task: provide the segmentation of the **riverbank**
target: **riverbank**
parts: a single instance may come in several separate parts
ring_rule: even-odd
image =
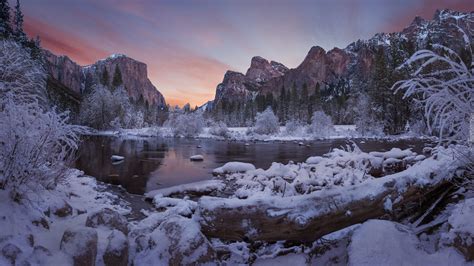
[[[422,265],[435,264],[464,265],[472,254],[474,196],[471,190],[455,186],[463,176],[462,162],[453,158],[453,148],[426,149],[424,154],[417,154],[410,150],[393,149],[385,152],[363,152],[354,147],[350,149],[337,149],[324,156],[309,157],[306,162],[285,164],[275,163],[267,169],[257,169],[249,164],[230,163],[214,170],[214,180],[157,190],[147,194],[154,207],[141,211],[142,217],[131,217],[133,209],[125,196],[119,196],[110,188],[72,168],[54,190],[37,191],[18,203],[11,200],[5,191],[0,191],[2,215],[0,220],[2,253],[0,264],[28,262],[32,265],[69,265],[76,263],[83,265],[141,265],[207,263],[248,264],[258,265],[295,263],[302,264],[360,264],[401,263],[406,254]]]
[[[248,127],[229,127],[227,136],[225,137],[214,135],[210,133],[210,128],[206,127],[201,133],[193,137],[199,139],[211,139],[249,142],[256,141],[281,141],[285,142],[298,141],[303,141],[341,139],[354,139],[358,138],[388,140],[415,139],[413,138],[426,139],[434,139],[433,137],[421,136],[409,133],[398,135],[362,135],[355,130],[355,125],[335,125],[334,130],[329,136],[318,138],[304,130],[288,133],[285,127],[280,127],[279,133],[271,135],[262,135],[256,134]],[[160,127],[147,127],[149,128],[112,130],[100,131],[91,132],[92,135],[109,136],[118,136],[124,138],[149,137],[167,137],[174,138],[173,132],[170,128]]]

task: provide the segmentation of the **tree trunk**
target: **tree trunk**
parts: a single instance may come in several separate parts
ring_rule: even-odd
[[[307,195],[275,199],[271,201],[242,200],[211,197],[203,197],[199,202],[199,211],[202,218],[201,221],[202,231],[206,236],[229,240],[261,241],[269,241],[288,240],[306,242],[312,242],[328,234],[364,221],[377,218],[398,220],[409,215],[412,215],[435,200],[437,196],[452,185],[446,181],[435,182],[427,186],[421,187],[407,184],[408,189],[404,190],[398,189],[394,178],[384,182],[379,182],[374,186],[364,188],[364,183],[358,186],[336,189],[338,192],[326,192],[322,191]],[[391,210],[389,206],[393,202]]]

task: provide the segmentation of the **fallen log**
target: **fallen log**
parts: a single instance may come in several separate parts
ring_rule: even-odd
[[[200,216],[201,230],[208,237],[229,240],[260,241],[271,241],[286,240],[306,242],[312,242],[328,234],[369,219],[381,218],[396,220],[415,214],[422,207],[428,206],[433,202],[447,189],[451,187],[449,180],[454,172],[455,165],[445,162],[434,165],[432,160],[428,167],[419,165],[405,171],[357,185],[314,192],[310,194],[288,197],[279,197],[239,199],[231,198],[203,197],[198,201],[198,215]]]

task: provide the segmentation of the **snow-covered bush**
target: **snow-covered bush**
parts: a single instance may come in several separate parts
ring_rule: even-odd
[[[424,114],[429,132],[438,134],[440,141],[457,142],[464,142],[468,140],[469,136],[469,120],[474,110],[474,60],[469,42],[465,44],[469,48],[471,55],[471,61],[469,66],[455,52],[448,48],[440,45],[433,45],[434,51],[426,50],[421,50],[412,55],[401,67],[418,66],[412,74],[412,78],[395,83],[393,87],[396,91],[404,91],[404,97],[412,97],[424,107]]]
[[[258,134],[262,134],[266,135],[278,133],[279,131],[279,123],[278,119],[273,112],[270,106],[265,111],[257,114],[256,116],[256,120],[255,125],[253,129],[254,132]]]
[[[49,188],[54,186],[67,168],[67,163],[77,148],[80,133],[85,130],[82,127],[68,124],[68,113],[57,113],[53,110],[44,112],[40,105],[35,101],[27,103],[18,103],[14,101],[14,96],[9,93],[0,100],[0,180],[2,189],[10,189],[17,200],[22,194],[28,191],[38,191],[38,186]]]
[[[9,189],[15,199],[20,199],[27,191],[38,191],[42,188],[54,187],[67,168],[67,163],[77,148],[80,133],[85,132],[85,128],[68,124],[68,113],[57,113],[49,108],[46,93],[45,71],[37,61],[31,59],[30,54],[16,43],[9,41],[0,41],[0,48],[0,189]]]
[[[163,126],[170,128],[175,136],[193,137],[199,135],[202,131],[204,127],[205,123],[204,119],[201,113],[194,112],[192,113],[185,113],[171,112],[168,119]]]
[[[106,129],[110,128],[114,129],[127,128],[140,128],[144,126],[144,115],[142,111],[136,109],[131,103],[127,92],[124,87],[118,87],[113,92],[106,87],[99,85],[95,85],[91,93],[86,96],[81,105],[79,118],[82,124],[98,129]]]
[[[354,122],[356,126],[356,130],[361,136],[365,137],[384,136],[383,128],[384,130],[384,125],[382,121],[378,121],[370,108],[371,104],[369,97],[365,94],[360,94],[357,99],[354,110],[355,114]]]
[[[90,127],[98,129],[102,129],[109,128],[110,123],[114,120],[115,116],[113,109],[113,105],[114,105],[112,92],[103,86],[95,86],[91,92],[84,99],[81,104],[79,118],[81,123]]]
[[[305,127],[305,124],[298,120],[289,120],[285,125],[285,133],[290,136],[297,136],[301,135],[304,131]]]
[[[212,123],[212,124],[209,129],[209,133],[216,136],[224,137],[224,138],[228,137],[229,131],[226,124],[224,122],[220,121],[218,122]]]
[[[330,136],[334,131],[334,126],[330,116],[326,115],[323,111],[315,111],[312,116],[311,121],[310,130],[312,134],[316,137],[322,138]]]
[[[2,97],[7,93],[13,91],[12,97],[21,102],[29,101],[33,98],[39,102],[44,108],[47,102],[46,83],[46,73],[40,63],[31,59],[30,53],[19,44],[13,41],[7,40],[2,40],[0,43],[0,92]]]

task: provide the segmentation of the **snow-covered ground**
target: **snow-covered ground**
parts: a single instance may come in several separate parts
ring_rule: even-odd
[[[287,133],[285,127],[280,127],[279,133],[270,135],[262,135],[254,133],[249,127],[228,127],[228,137],[217,136],[210,133],[210,128],[206,127],[203,130],[199,135],[195,136],[195,138],[217,139],[224,139],[242,141],[305,141],[319,139],[330,139],[353,138],[365,138],[388,139],[426,138],[423,136],[417,136],[409,133],[395,136],[362,136],[356,131],[355,125],[335,125],[332,134],[326,137],[320,138],[304,130],[297,131],[292,133]],[[147,127],[149,128],[110,130],[93,132],[94,135],[111,136],[119,136],[124,138],[145,137],[154,137],[158,136],[163,137],[175,137],[171,129],[164,127]]]
[[[283,241],[246,241],[207,236],[214,218],[220,219],[216,210],[223,208],[228,211],[265,206],[270,206],[266,211],[268,217],[286,217],[302,223],[332,211],[334,206],[344,209],[347,221],[357,212],[349,203],[369,197],[375,198],[386,191],[392,191],[382,200],[387,216],[398,207],[403,192],[415,187],[423,188],[447,180],[459,172],[462,162],[454,158],[452,148],[440,148],[434,151],[435,156],[417,154],[409,150],[392,149],[386,152],[362,152],[355,146],[345,149],[336,149],[324,156],[308,158],[304,163],[274,164],[269,169],[256,169],[253,165],[231,162],[215,170],[216,179],[188,184],[149,192],[146,196],[152,199],[155,210],[142,211],[145,219],[127,221],[125,216],[131,213],[130,205],[115,194],[104,190],[103,185],[79,171],[71,169],[56,189],[32,193],[20,203],[12,201],[7,192],[0,189],[0,265],[18,264],[43,265],[70,265],[74,263],[104,265],[147,265],[224,263],[231,264],[280,265],[346,265],[470,265],[465,259],[472,255],[474,227],[474,195],[463,188],[448,195],[453,199],[433,220],[438,225],[426,230],[430,223],[420,225],[405,219],[397,222],[375,219],[348,225],[306,244]],[[247,223],[242,224],[250,240],[266,229],[253,226],[249,212]],[[323,199],[328,199],[333,204],[325,205]],[[223,223],[231,225],[234,221],[228,221]]]

